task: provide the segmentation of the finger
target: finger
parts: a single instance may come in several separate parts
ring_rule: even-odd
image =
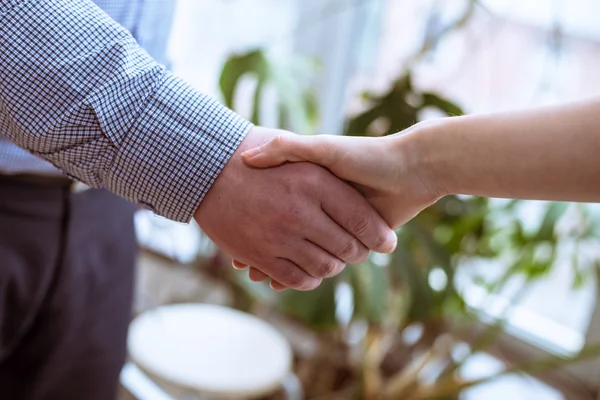
[[[250,267],[249,272],[249,277],[252,281],[257,282],[262,282],[268,279],[269,277],[258,269],[253,267]],[[287,287],[284,285],[276,281],[272,280],[270,282],[270,287],[275,290],[277,291],[281,291],[286,289]]]
[[[282,286],[298,290],[305,291],[312,290],[319,286],[321,279],[313,277],[293,262],[289,260],[281,258],[276,258],[269,262],[263,263],[260,267],[256,267],[263,273],[271,277],[271,279],[277,282]]]
[[[269,284],[272,289],[276,291],[280,292],[288,288],[277,281],[271,280]]]
[[[308,161],[325,166],[328,162],[332,153],[325,150],[323,144],[327,135],[312,136],[294,135],[286,135],[284,136],[279,136],[258,147],[243,152],[242,156],[245,162],[249,165],[262,168],[279,165],[287,161],[295,162],[302,161]]]
[[[252,267],[250,267],[249,272],[249,279],[255,282],[262,282],[269,278],[269,276],[263,273],[263,272],[256,268]]]
[[[234,268],[238,270],[243,270],[247,268],[248,266],[248,265],[237,260],[233,259],[232,262],[233,269]]]
[[[290,250],[286,257],[292,261],[315,278],[328,278],[338,275],[344,268],[346,263],[308,240],[303,240],[300,245]],[[346,233],[340,227],[336,228],[342,233]],[[368,251],[366,250],[368,256]]]
[[[275,166],[288,162],[295,162],[306,161],[323,166],[341,179],[356,183],[371,188],[376,188],[380,190],[388,190],[396,183],[398,172],[398,162],[394,157],[390,158],[390,145],[389,138],[353,137],[334,135],[283,135],[275,138],[260,146],[243,152],[242,157],[245,163],[251,166],[261,168]]]
[[[340,181],[331,174],[331,183],[323,193],[322,200],[322,208],[332,219],[346,230],[349,234],[353,236],[361,242],[368,248],[374,251],[382,253],[390,253],[395,249],[397,242],[397,238],[395,233],[357,190],[345,183]]]
[[[368,248],[360,241],[347,232],[344,228],[334,221],[325,211],[321,217],[311,219],[310,224],[304,231],[305,238],[331,255],[345,263],[350,264],[356,264],[364,262],[368,257],[370,252]]]

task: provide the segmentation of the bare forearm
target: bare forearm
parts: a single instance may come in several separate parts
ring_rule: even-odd
[[[414,162],[430,170],[441,192],[451,194],[466,194],[491,197],[568,201],[600,202],[600,99],[554,107],[548,107],[527,111],[448,118],[432,124],[425,124],[423,128],[398,139],[414,150]]]

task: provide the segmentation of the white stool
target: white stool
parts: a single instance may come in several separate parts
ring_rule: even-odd
[[[205,304],[179,304],[160,307],[139,315],[130,325],[128,342],[128,350],[133,363],[126,366],[121,375],[122,384],[141,400],[182,398],[207,399],[249,399],[267,395],[284,388],[289,399],[301,399],[300,386],[291,372],[292,352],[287,340],[274,328],[255,316],[225,307]],[[150,395],[151,380],[143,381],[143,371],[173,395],[168,396],[154,385],[155,393]]]

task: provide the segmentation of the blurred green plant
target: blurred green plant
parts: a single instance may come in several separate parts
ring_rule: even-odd
[[[582,208],[564,203],[545,203],[543,216],[535,229],[526,227],[518,212],[523,202],[514,200],[495,205],[488,199],[463,196],[446,196],[398,230],[398,247],[391,256],[375,254],[364,264],[349,267],[337,278],[324,281],[319,288],[311,292],[285,291],[274,298],[239,274],[232,275],[247,302],[270,302],[281,313],[298,322],[322,338],[321,356],[303,362],[313,364],[304,380],[323,384],[308,386],[308,397],[331,396],[337,391],[347,398],[348,388],[337,379],[319,380],[313,374],[320,374],[324,368],[343,369],[353,397],[362,399],[397,398],[425,399],[432,398],[455,399],[463,389],[488,380],[463,382],[457,373],[470,356],[486,350],[502,332],[511,307],[507,308],[504,316],[475,338],[470,338],[471,352],[457,362],[451,358],[450,349],[460,338],[459,332],[452,331],[458,321],[467,325],[475,323],[475,317],[462,297],[455,278],[457,268],[472,261],[501,258],[506,267],[502,274],[491,279],[476,275],[471,280],[491,294],[497,294],[519,279],[525,291],[529,284],[547,275],[556,261],[560,244],[566,240],[576,244],[597,237]],[[414,85],[409,71],[393,82],[389,90],[381,95],[364,94],[365,110],[347,120],[344,135],[382,136],[396,133],[418,122],[423,111],[431,108],[449,117],[463,113],[459,106],[436,93],[419,91]],[[243,74],[253,74],[258,81],[254,94],[253,121],[260,124],[262,86],[274,78],[267,72],[276,70],[259,49],[245,54],[233,56],[225,65],[221,78],[221,88],[226,104],[233,106],[237,87]],[[308,90],[296,86],[279,106],[291,115],[300,106],[299,119],[316,116],[314,99],[306,102]],[[342,366],[326,353],[346,353],[343,359],[349,360],[353,347],[347,340],[351,330],[361,322],[366,327],[361,338],[362,356]],[[582,225],[587,227],[561,237],[556,227],[567,211],[577,207]],[[441,359],[447,364],[443,374],[436,376],[433,383],[422,383],[422,374],[428,365]],[[565,359],[552,358],[546,362],[512,366],[503,373],[533,370],[565,363]],[[408,344],[400,339],[404,331],[419,326],[422,332],[416,342]],[[339,296],[341,284],[352,294],[351,304],[343,309]],[[592,268],[580,265],[575,284],[580,284]],[[568,362],[596,354],[599,349],[592,347]],[[285,82],[297,81],[291,72]],[[279,122],[284,125],[288,119],[282,117]],[[449,339],[448,332],[454,332],[454,339]],[[250,309],[249,303],[242,308]],[[279,127],[289,129],[289,125]]]
[[[314,73],[316,67],[315,63],[300,57],[294,57],[283,65],[260,48],[245,53],[234,55],[228,58],[222,69],[219,81],[219,85],[225,104],[232,109],[236,109],[236,98],[241,79],[253,77],[255,86],[251,91],[252,110],[249,118],[255,125],[260,125],[264,115],[270,111],[277,115],[275,124],[279,127],[301,133],[313,132],[318,118],[318,109],[315,93],[310,87],[310,78]],[[274,102],[269,103],[264,99],[266,90],[274,90],[276,98]]]
[[[392,255],[375,254],[362,265],[350,266],[338,277],[324,281],[320,287],[310,292],[286,291],[275,296],[238,273],[228,275],[240,294],[237,306],[249,310],[256,304],[269,304],[287,318],[297,322],[319,338],[318,352],[311,357],[299,357],[298,373],[305,384],[308,399],[455,399],[467,388],[509,373],[538,371],[559,366],[597,355],[600,351],[598,346],[588,348],[570,358],[556,357],[510,366],[504,371],[481,380],[463,382],[458,371],[470,357],[489,348],[503,331],[511,312],[532,283],[549,275],[564,244],[570,245],[574,271],[574,288],[595,275],[599,265],[579,260],[578,247],[600,237],[585,206],[562,203],[540,203],[541,216],[537,225],[531,228],[520,216],[525,203],[517,200],[501,201],[465,196],[446,196],[398,230],[398,247]],[[305,72],[283,68],[258,49],[230,57],[225,64],[220,79],[221,91],[226,104],[235,109],[236,94],[242,77],[254,76],[256,84],[252,97],[252,121],[259,124],[265,108],[274,107],[278,110],[278,127],[304,133],[312,132],[318,120],[317,105]],[[413,84],[411,69],[420,57],[435,47],[443,35],[465,25],[479,2],[470,0],[462,16],[435,35],[426,35],[423,45],[402,75],[382,94],[363,93],[364,109],[346,120],[344,135],[355,136],[384,136],[406,129],[420,120],[424,111],[433,110],[447,116],[462,115],[462,108],[435,92],[421,91]],[[462,268],[471,283],[485,290],[484,304],[497,295],[512,296],[512,300],[500,317],[494,315],[488,327],[474,336],[469,328],[478,324],[473,310],[462,296],[456,275]],[[498,262],[505,266],[497,276],[478,275],[472,265],[485,260]],[[263,103],[263,94],[267,85],[274,85],[278,100],[276,106]],[[462,342],[469,343],[469,353],[457,359],[451,355],[452,349]],[[556,229],[568,214],[578,220],[577,229]],[[439,372],[431,372],[433,365],[444,365]],[[405,338],[416,331],[420,332],[411,341]]]
[[[284,291],[273,303],[278,311],[319,335],[323,340],[321,356],[305,362],[315,364],[309,369],[318,374],[333,357],[326,357],[324,353],[346,351],[348,360],[353,347],[347,341],[350,330],[360,322],[366,326],[362,336],[362,355],[354,365],[349,362],[346,366],[355,397],[364,399],[395,398],[438,398],[441,392],[446,399],[456,398],[460,392],[478,382],[463,382],[456,373],[471,355],[486,350],[503,330],[506,320],[498,320],[476,338],[471,338],[471,352],[458,362],[451,360],[450,349],[458,339],[447,339],[457,320],[470,325],[476,320],[456,285],[455,275],[458,267],[481,259],[495,260],[500,257],[507,267],[502,274],[491,279],[476,275],[471,280],[491,294],[498,294],[518,279],[526,290],[528,284],[547,275],[556,261],[561,239],[579,243],[595,236],[593,229],[581,229],[561,238],[556,226],[570,208],[568,203],[545,203],[543,216],[535,229],[527,228],[517,212],[524,202],[514,200],[495,205],[489,199],[463,196],[447,196],[421,213],[398,230],[398,247],[391,256],[375,254],[364,264],[349,267],[337,278],[324,281],[319,288],[311,292]],[[365,110],[347,120],[344,135],[382,136],[396,133],[418,122],[422,112],[430,108],[449,116],[462,115],[461,107],[434,92],[422,92],[415,88],[409,71],[394,82],[384,94],[364,94]],[[264,71],[274,71],[261,51],[253,51],[245,55],[235,55],[226,64],[221,79],[221,87],[227,104],[232,105],[236,87],[243,73],[254,73],[261,82],[266,82]],[[421,373],[431,362],[441,360],[448,364],[443,373],[434,379],[440,386],[420,383]],[[347,394],[336,379],[328,379],[326,384],[309,386],[309,398],[329,395],[336,391]],[[416,343],[408,344],[399,339],[404,331],[419,326],[422,333]],[[351,304],[344,310],[339,295],[342,284],[352,296]],[[263,291],[251,289],[253,302],[267,299]],[[286,104],[300,104],[307,93],[296,90],[297,100]],[[520,369],[518,365],[509,367],[506,373]],[[259,105],[255,103],[253,115],[257,117]],[[256,89],[254,99],[260,99],[260,89]],[[548,367],[554,366],[557,359],[553,358]],[[304,103],[305,110],[315,105]],[[304,378],[314,383],[315,376]],[[586,219],[582,213],[581,220],[584,227]],[[245,277],[242,286],[249,285]],[[291,74],[288,81],[296,81]],[[510,314],[510,305],[504,317]]]
[[[389,90],[380,96],[365,92],[362,96],[369,106],[366,110],[348,120],[344,134],[350,136],[382,136],[396,133],[411,126],[420,120],[420,114],[427,109],[436,110],[447,116],[463,115],[462,109],[457,105],[433,92],[420,92],[414,89],[410,71],[393,82]]]

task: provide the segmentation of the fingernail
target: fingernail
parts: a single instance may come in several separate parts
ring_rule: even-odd
[[[387,235],[387,242],[389,247],[389,251],[390,253],[394,251],[397,245],[397,237],[396,233],[392,230],[390,230]]]
[[[249,158],[258,155],[261,151],[260,147],[256,147],[245,151],[241,154],[243,158],[244,157]]]
[[[247,268],[249,266],[245,264],[236,260],[232,260],[232,267],[237,270],[243,270]]]
[[[275,286],[272,280],[271,282],[270,280],[269,285],[271,288],[272,289],[278,292],[284,291],[287,288],[281,286],[275,287]]]

